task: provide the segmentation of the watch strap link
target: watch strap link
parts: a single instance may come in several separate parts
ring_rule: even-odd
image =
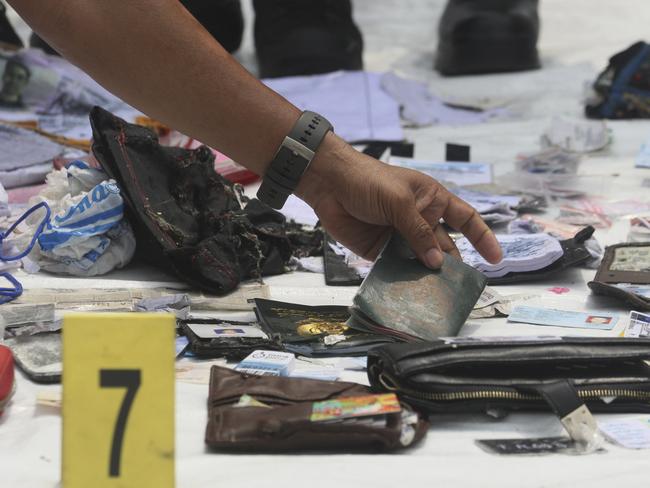
[[[314,156],[316,151],[328,131],[333,130],[332,125],[322,116],[312,111],[304,111],[289,134],[284,140],[268,168],[257,194],[258,199],[276,209],[281,209],[288,197],[295,189]]]

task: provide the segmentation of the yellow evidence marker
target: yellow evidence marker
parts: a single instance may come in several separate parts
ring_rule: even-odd
[[[64,316],[63,332],[63,438],[62,479],[64,488],[139,487],[154,486],[158,488],[175,487],[174,459],[174,361],[175,317],[170,314],[146,313],[81,313]]]

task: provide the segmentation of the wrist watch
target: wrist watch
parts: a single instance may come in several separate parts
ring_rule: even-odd
[[[257,194],[257,198],[264,203],[275,209],[281,209],[289,196],[296,188],[302,176],[308,167],[314,156],[316,151],[327,133],[333,128],[329,121],[315,112],[304,111],[289,134],[285,138],[270,164],[267,170]]]

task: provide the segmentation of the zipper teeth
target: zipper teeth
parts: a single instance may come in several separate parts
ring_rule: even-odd
[[[542,400],[541,396],[533,394],[526,394],[517,392],[494,390],[486,390],[462,392],[449,392],[441,393],[419,392],[411,390],[402,390],[410,396],[421,397],[431,400],[441,401],[491,399],[528,400]],[[593,399],[610,396],[621,397],[650,401],[650,392],[637,391],[626,389],[590,389],[588,390],[578,390],[578,396],[583,399]]]
[[[530,394],[513,391],[493,390],[486,390],[466,391],[437,393],[417,391],[400,387],[398,388],[387,388],[390,390],[402,391],[408,395],[416,398],[420,397],[428,400],[435,401],[471,400],[488,399],[523,400],[527,401],[542,400],[542,396],[535,394]],[[623,388],[599,388],[577,387],[578,396],[583,399],[596,399],[602,397],[624,397],[626,398],[650,401],[650,391],[641,391]]]

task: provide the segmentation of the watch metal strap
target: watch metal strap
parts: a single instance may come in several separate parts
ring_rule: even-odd
[[[257,194],[257,198],[261,201],[276,209],[281,209],[288,197],[295,189],[314,156],[317,149],[328,131],[334,129],[328,120],[315,112],[305,111],[300,117],[289,134],[284,140],[267,170]]]

